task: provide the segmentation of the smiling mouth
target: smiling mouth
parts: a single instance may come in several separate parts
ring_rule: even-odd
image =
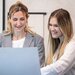
[[[14,26],[17,28],[21,28],[23,26]]]
[[[53,34],[57,34],[57,32],[50,32]]]

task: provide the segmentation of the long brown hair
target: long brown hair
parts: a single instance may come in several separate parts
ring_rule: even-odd
[[[59,55],[58,59],[63,55],[64,51],[64,49],[66,45],[70,40],[72,36],[73,32],[72,22],[71,19],[70,15],[68,11],[64,9],[58,9],[54,11],[53,11],[50,16],[48,22],[48,30],[49,28],[50,19],[53,17],[55,17],[56,18],[59,26],[63,34],[63,36],[64,38],[62,43],[59,49]],[[53,57],[56,51],[56,49],[58,46],[60,42],[59,38],[56,39],[52,38],[51,33],[49,30],[49,41],[50,45],[49,43],[50,47],[49,50],[50,52],[48,54],[47,62],[45,63],[49,64],[53,62]]]

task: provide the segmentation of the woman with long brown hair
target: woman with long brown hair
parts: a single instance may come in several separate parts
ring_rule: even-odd
[[[53,11],[50,16],[49,18],[48,25],[49,35],[50,49],[49,47],[50,51],[48,53],[48,57],[46,63],[47,66],[46,66],[42,68],[41,69],[41,74],[44,75],[75,75],[75,35],[73,35],[73,31],[72,22],[70,15],[68,11],[64,9],[58,9],[54,11]]]

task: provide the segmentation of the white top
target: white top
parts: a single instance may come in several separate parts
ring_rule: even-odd
[[[16,41],[12,41],[12,47],[15,48],[23,48],[24,40],[25,42],[25,37],[21,39]]]
[[[71,41],[67,44],[64,50],[64,54],[60,57],[61,58],[52,64],[48,65],[45,67],[41,68],[41,75],[65,75],[63,74],[68,75],[75,75],[75,34]]]

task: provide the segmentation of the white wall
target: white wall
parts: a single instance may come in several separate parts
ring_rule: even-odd
[[[44,31],[43,30],[44,35],[44,39],[46,51],[47,51],[47,44],[48,36],[47,38],[48,34],[47,25],[48,18],[51,12],[56,9],[60,8],[64,8],[68,10],[70,13],[72,18],[73,24],[74,28],[73,26],[74,30],[74,34],[75,32],[75,25],[74,27],[75,23],[75,20],[74,22],[75,18],[75,7],[74,9],[75,5],[74,7],[75,3],[75,0],[20,0],[21,1],[28,7],[30,12],[46,12],[47,14],[46,16],[45,14],[45,18],[44,22],[45,20],[43,29]],[[19,0],[4,0],[6,1],[6,16],[8,11],[8,10],[11,4],[15,3],[15,2]],[[35,20],[34,22],[36,22]],[[0,0],[0,1],[1,1],[2,0]],[[38,25],[38,24],[37,23],[37,25]]]
[[[74,14],[75,14],[75,9],[74,9],[75,0],[19,0],[19,1],[22,1],[29,8],[29,11],[31,11],[31,12],[38,12],[39,11],[39,12],[47,12],[47,15],[49,15],[52,11],[58,8],[64,8],[67,9],[70,13],[73,21],[73,24],[75,24],[74,19],[75,19],[75,15]],[[16,1],[18,1],[18,0],[5,0],[6,1],[6,12],[8,11],[11,4],[15,3]],[[0,0],[1,1],[1,0]],[[1,3],[1,2],[0,3]],[[6,13],[7,14],[7,13]],[[75,28],[75,27],[74,28]],[[75,29],[74,29],[75,30]],[[75,31],[74,32],[75,32]]]
[[[43,21],[44,19],[44,15],[42,14],[31,14],[29,15],[28,24],[31,30],[40,35],[43,37],[44,37],[43,27],[44,25]]]

